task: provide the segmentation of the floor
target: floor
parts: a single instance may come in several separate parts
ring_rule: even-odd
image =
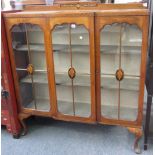
[[[2,142],[1,146],[2,152],[1,150],[2,155],[61,155],[135,155],[132,149],[133,144],[134,140],[134,136],[130,133],[125,128],[113,126],[93,125],[77,123],[72,123],[60,121],[51,120],[43,118],[31,118],[26,122],[29,128],[29,131],[27,135],[18,139],[13,139],[11,135],[7,133],[7,132],[3,127],[1,137]],[[143,138],[140,142],[142,150],[142,155],[153,155],[152,138],[149,138],[149,146],[147,151],[143,151]]]

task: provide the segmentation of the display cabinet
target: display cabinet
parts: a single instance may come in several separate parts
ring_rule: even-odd
[[[27,129],[23,120],[33,115],[49,117],[60,120],[88,123],[97,123],[113,125],[119,125],[127,127],[130,131],[136,135],[135,145],[134,143],[135,152],[139,153],[140,151],[138,144],[138,140],[142,135],[142,125],[143,103],[145,74],[148,27],[148,9],[141,4],[100,4],[93,2],[70,2],[66,3],[60,3],[53,6],[27,6],[24,11],[16,13],[7,13],[4,15],[7,32],[7,36],[9,47],[12,68],[19,110],[19,118],[24,128],[25,133]]]

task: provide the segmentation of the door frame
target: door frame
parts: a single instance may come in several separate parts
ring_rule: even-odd
[[[94,13],[90,13],[80,14],[79,12],[79,15],[72,13],[74,14],[68,14],[66,15],[61,13],[61,15],[53,17],[49,19],[49,26],[50,32],[48,40],[48,44],[50,45],[48,53],[50,54],[51,60],[48,61],[50,68],[52,71],[52,75],[51,79],[52,83],[51,88],[52,86],[52,94],[53,98],[52,101],[53,105],[53,109],[52,113],[54,118],[60,120],[70,121],[79,122],[92,123],[96,122],[96,109],[95,90],[95,52],[94,47],[95,49],[94,40]],[[52,31],[56,25],[67,24],[69,24],[72,23],[85,26],[89,32],[89,36],[90,52],[90,69],[91,87],[91,113],[90,117],[84,117],[68,115],[63,114],[58,111],[57,101],[56,90],[55,78],[54,63],[54,59],[52,47],[52,40],[51,35]]]
[[[18,107],[20,113],[23,113],[27,115],[32,115],[45,116],[49,117],[51,115],[52,107],[51,99],[52,97],[50,91],[50,87],[49,90],[50,104],[50,108],[49,112],[39,110],[31,109],[26,108],[22,107],[21,100],[20,90],[19,87],[18,78],[17,74],[16,69],[15,59],[12,46],[12,38],[11,31],[14,25],[22,24],[26,23],[38,25],[40,27],[44,34],[44,39],[45,53],[46,57],[45,55],[47,69],[48,83],[49,86],[50,84],[50,77],[48,72],[49,68],[47,61],[48,57],[47,50],[48,46],[46,44],[46,30],[47,32],[46,23],[46,19],[42,18],[30,18],[32,17],[26,18],[19,17],[15,18],[13,17],[11,18],[5,18],[5,25],[7,34],[7,38],[9,50],[9,54],[11,63],[11,67],[13,75],[13,78],[15,86],[15,91],[17,99]]]
[[[111,12],[111,15],[104,15],[104,13],[100,13],[99,15],[96,15],[95,20],[95,34],[96,56],[96,91],[97,111],[97,121],[102,124],[108,124],[117,125],[128,126],[139,127],[142,125],[143,111],[143,105],[144,91],[145,79],[146,61],[147,55],[147,51],[148,25],[148,16],[142,16],[130,15],[125,16],[121,15],[113,16]],[[138,115],[136,120],[134,121],[119,120],[115,119],[106,118],[101,115],[101,95],[100,84],[101,86],[100,77],[100,33],[101,29],[106,25],[110,25],[114,23],[127,23],[136,25],[141,29],[142,33],[142,40],[141,57],[140,76],[139,94],[138,103]]]

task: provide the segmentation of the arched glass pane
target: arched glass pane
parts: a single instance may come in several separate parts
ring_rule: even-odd
[[[53,30],[52,33],[52,42],[54,57],[55,76],[57,97],[58,111],[63,114],[77,116],[85,117],[89,117],[91,114],[91,102],[90,95],[91,91],[90,80],[90,59],[89,50],[90,52],[89,45],[89,34],[87,30],[83,25],[71,24],[64,24],[60,25],[56,25]],[[75,77],[70,77],[73,76]]]
[[[45,55],[44,40],[44,36],[43,32],[39,26],[38,25],[28,24],[20,24],[15,26],[14,26],[11,31],[12,35],[12,43],[15,60],[17,74],[18,78],[20,93],[21,103],[24,108],[34,109],[44,111],[49,111],[50,109],[49,89],[48,87],[47,72]]]
[[[100,58],[101,64],[101,112],[103,117],[122,120],[132,120],[130,121],[136,120],[138,112],[139,85],[140,81],[140,72],[141,54],[142,34],[140,29],[136,25],[132,25],[125,23],[116,23],[111,25],[107,25],[102,28],[100,35],[100,50],[101,60]],[[118,79],[119,77],[120,75],[120,79]]]

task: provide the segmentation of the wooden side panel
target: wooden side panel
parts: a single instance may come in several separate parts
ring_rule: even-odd
[[[2,103],[1,111],[2,115],[2,124],[5,124],[7,127],[8,131],[12,133],[13,135],[17,135],[20,133],[20,129],[21,127],[18,118],[18,112],[16,99],[14,87],[13,78],[10,65],[10,59],[8,50],[8,46],[6,36],[4,21],[2,14],[1,12],[1,30],[2,38],[1,51],[2,69],[2,85],[3,89],[9,92],[9,96],[5,99],[3,97],[1,101]]]

